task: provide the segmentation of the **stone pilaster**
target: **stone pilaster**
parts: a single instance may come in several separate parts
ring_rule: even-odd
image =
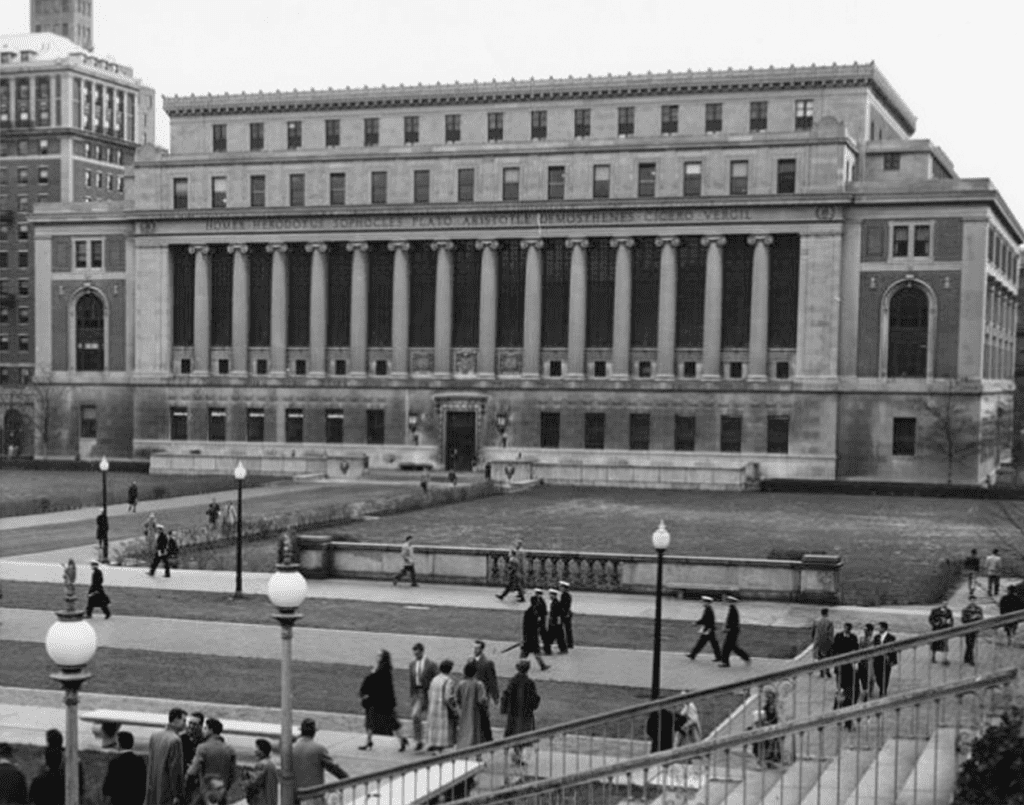
[[[709,236],[701,238],[701,244],[707,248],[706,259],[702,363],[702,377],[716,379],[721,376],[721,348],[723,277],[723,250],[726,240],[724,236]]]
[[[452,252],[454,248],[454,241],[436,241],[431,243],[431,248],[436,254],[434,344],[434,374],[451,375],[451,367],[453,271]]]
[[[571,238],[566,240],[566,247],[571,249],[568,324],[568,370],[567,375],[570,379],[585,377],[585,352],[587,297],[587,261],[586,250],[589,246],[589,241],[584,238]]]
[[[199,375],[208,374],[210,363],[210,333],[211,317],[210,298],[211,288],[209,246],[205,245],[189,246],[189,251],[194,257],[193,336],[193,360],[192,373]]]
[[[481,253],[481,266],[477,366],[477,375],[492,377],[496,374],[496,332],[498,288],[497,283],[497,240],[477,240],[475,246]]]
[[[248,357],[249,335],[249,289],[250,283],[248,255],[249,246],[245,244],[230,244],[227,248],[232,257],[232,360],[231,373],[235,375],[246,375],[249,370]]]
[[[368,331],[367,327],[368,307],[368,242],[351,242],[346,244],[346,249],[352,253],[351,307],[350,312],[350,359],[349,374],[356,376],[365,376],[367,371],[367,349]]]
[[[520,247],[527,250],[525,270],[523,346],[522,373],[524,377],[538,377],[540,372],[541,323],[542,309],[542,276],[541,251],[543,247],[543,239],[527,239],[520,242]]]
[[[326,261],[327,243],[306,243],[305,250],[311,253],[311,274],[309,312],[309,375],[322,378],[326,373],[326,340],[328,308],[328,294]]]
[[[408,241],[388,242],[388,249],[393,252],[392,315],[392,374],[407,375],[409,367],[409,338],[410,294],[408,253],[410,246]]]
[[[632,278],[632,252],[635,242],[632,237],[611,238],[610,244],[616,251],[614,282],[613,340],[612,353],[612,378],[626,379],[631,375],[630,361]]]
[[[752,235],[747,238],[748,245],[754,246],[752,269],[752,276],[748,365],[748,377],[752,379],[767,379],[768,326],[769,306],[769,248],[773,242],[772,235]]]
[[[270,334],[270,375],[281,376],[287,372],[287,323],[288,301],[287,264],[287,244],[281,243],[267,244],[266,249],[272,255],[271,276],[271,311]]]
[[[658,320],[657,341],[657,378],[670,379],[676,375],[675,366],[676,312],[677,294],[677,252],[680,242],[679,237],[657,237],[654,243],[661,249],[660,262]]]

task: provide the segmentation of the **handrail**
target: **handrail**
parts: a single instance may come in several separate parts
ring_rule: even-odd
[[[459,800],[460,805],[481,805],[490,802],[537,794],[552,788],[566,788],[593,781],[607,779],[634,771],[689,761],[718,752],[783,737],[797,732],[819,729],[836,724],[863,719],[921,703],[993,688],[1015,680],[1020,672],[1016,667],[965,680],[935,686],[926,690],[895,695],[882,700],[850,706],[837,711],[832,711],[797,722],[750,729],[739,735],[709,740],[657,752],[554,778],[546,778],[479,794]]]
[[[415,760],[386,769],[387,774],[396,776],[421,768],[465,758],[473,758],[484,752],[494,753],[524,747],[554,735],[577,733],[591,726],[663,709],[672,709],[674,705],[769,685],[791,678],[795,673],[806,674],[897,653],[904,650],[932,643],[938,639],[947,639],[996,629],[1024,621],[1024,611],[1018,611],[894,641],[886,644],[792,666],[738,681],[641,703],[507,737],[461,749],[448,750],[443,755]],[[380,778],[384,772],[376,771],[313,787],[301,789],[298,794],[306,798],[341,788],[354,787]]]

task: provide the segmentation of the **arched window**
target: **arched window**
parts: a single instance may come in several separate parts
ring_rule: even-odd
[[[929,308],[928,299],[924,291],[918,287],[913,285],[902,288],[894,293],[889,304],[888,377],[925,377],[927,373]]]
[[[104,367],[104,307],[102,301],[96,294],[89,292],[81,296],[76,305],[76,346],[77,358],[76,365],[78,371],[102,371]]]

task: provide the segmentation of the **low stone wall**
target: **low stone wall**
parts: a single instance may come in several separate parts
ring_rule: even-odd
[[[836,603],[840,600],[840,571],[843,563],[838,556],[809,554],[798,560],[781,560],[716,557],[665,556],[662,587],[666,593],[686,597],[732,593],[751,599]],[[576,589],[644,593],[656,590],[656,556],[585,552],[571,553],[538,550],[527,553],[524,586],[548,588],[565,579]],[[338,542],[328,536],[304,535],[299,537],[301,570],[309,577],[388,579],[402,569],[398,544]],[[507,577],[506,550],[474,547],[440,546],[416,546],[417,577],[427,582],[503,586]]]

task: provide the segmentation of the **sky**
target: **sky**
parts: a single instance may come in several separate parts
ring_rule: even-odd
[[[932,140],[947,153],[960,177],[992,179],[1018,218],[1024,224],[1024,161],[1017,152],[1024,143],[1021,42],[1024,25],[1024,4],[1017,0],[848,0],[839,3],[826,0],[723,0],[699,3],[688,0],[132,0],[93,0],[95,52],[131,66],[160,95],[248,92],[317,88],[536,78],[673,71],[864,62],[874,61],[918,118],[917,137]],[[0,31],[11,33],[29,30],[29,0],[0,1]],[[158,142],[168,144],[167,121],[161,110],[157,131]]]

